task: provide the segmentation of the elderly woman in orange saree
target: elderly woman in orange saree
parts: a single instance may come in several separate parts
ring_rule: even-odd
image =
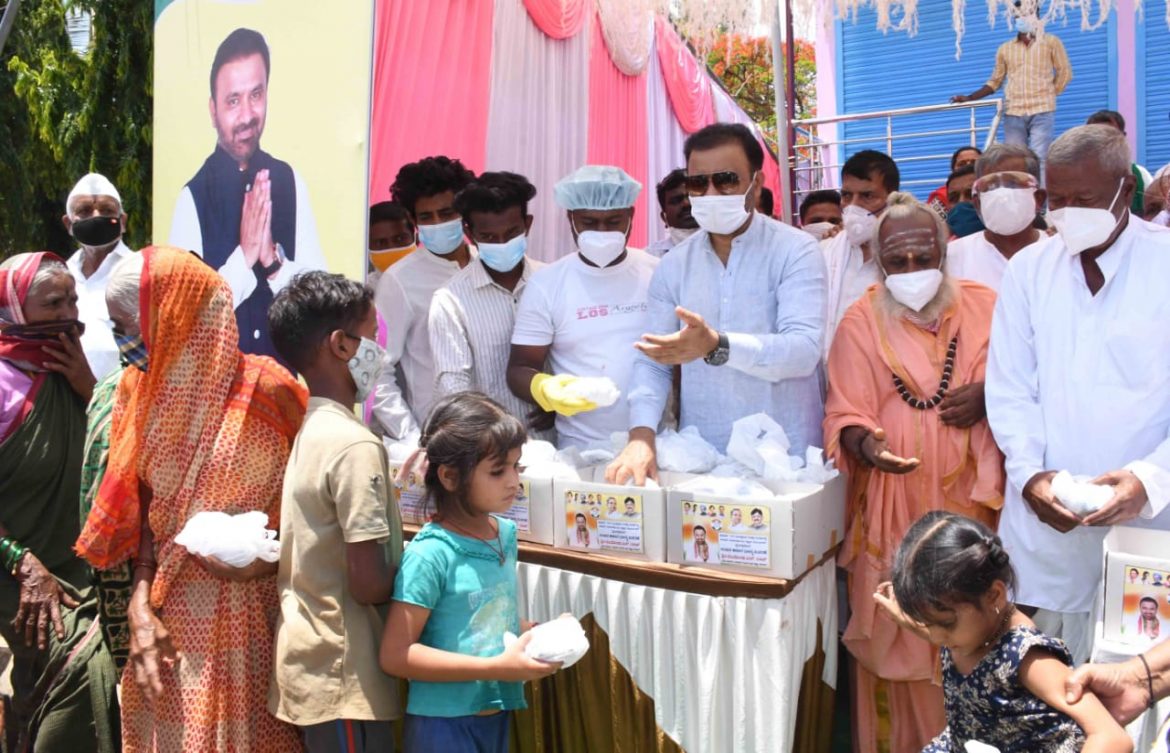
[[[873,593],[888,576],[897,547],[909,527],[926,512],[939,509],[969,516],[994,528],[1002,502],[1004,480],[1003,460],[987,424],[982,390],[995,296],[990,289],[945,275],[946,227],[937,215],[908,194],[895,193],[874,234],[875,254],[885,277],[847,311],[835,335],[828,360],[829,382],[825,423],[826,450],[849,475],[846,533],[838,563],[847,571],[850,617],[842,640],[853,658],[854,751],[861,753],[920,751],[945,725],[941,687],[936,682],[936,648],[898,626],[874,603]]]
[[[122,678],[124,750],[196,753],[225,751],[285,753],[302,749],[296,732],[267,713],[266,697],[272,672],[273,630],[278,608],[274,564],[259,562],[241,569],[191,555],[173,539],[198,511],[267,512],[270,526],[279,528],[281,487],[288,454],[304,413],[308,395],[285,369],[269,358],[241,354],[229,286],[197,257],[172,248],[147,248],[144,253],[138,313],[110,309],[116,333],[125,341],[141,337],[146,369],[126,369],[118,386],[113,409],[107,469],[77,544],[77,551],[97,568],[108,568],[130,560],[134,578],[130,605],[131,659]]]

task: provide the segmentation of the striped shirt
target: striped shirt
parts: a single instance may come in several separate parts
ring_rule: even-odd
[[[1005,89],[1006,115],[1025,116],[1055,111],[1057,96],[1062,93],[1072,78],[1072,69],[1063,44],[1056,35],[1047,33],[1032,39],[1030,43],[1021,42],[1018,37],[1002,44],[997,51],[994,71],[986,85],[994,91],[999,89],[1006,76],[1007,84]]]
[[[477,261],[470,263],[435,293],[431,303],[428,325],[435,377],[434,396],[435,401],[447,395],[466,390],[477,390],[490,397],[523,422],[532,406],[512,394],[507,384],[506,374],[516,309],[531,274],[543,265],[525,256],[522,277],[512,292],[492,280],[483,264]]]

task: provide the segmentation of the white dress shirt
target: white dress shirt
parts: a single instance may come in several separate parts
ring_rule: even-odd
[[[734,239],[726,266],[717,258],[706,232],[699,232],[674,248],[662,259],[649,288],[649,333],[670,335],[682,328],[675,311],[678,305],[700,315],[712,327],[728,335],[729,359],[724,366],[709,366],[701,358],[682,366],[680,427],[695,426],[702,437],[718,449],[726,448],[734,420],[764,411],[784,427],[794,453],[802,456],[807,445],[823,446],[822,424],[824,415],[820,368],[825,318],[825,267],[815,241],[809,234],[756,213],[745,233]],[[639,353],[629,394],[630,427],[657,427],[671,389],[671,369]]]
[[[833,237],[820,242],[820,249],[824,256],[827,278],[827,307],[828,317],[823,350],[823,359],[827,357],[835,331],[848,308],[861,297],[870,286],[882,281],[881,271],[874,259],[865,260],[861,247],[850,243],[846,234],[843,230]]]
[[[974,281],[984,285],[998,292],[1003,276],[1009,261],[986,237],[983,231],[950,241],[948,246],[946,260],[946,270],[952,277]],[[1039,232],[1037,243],[1047,242],[1048,236],[1043,232]]]
[[[625,259],[615,266],[600,268],[587,265],[576,252],[535,272],[531,278],[517,311],[511,344],[525,346],[549,346],[546,373],[586,377],[609,377],[625,396],[637,350],[633,346],[648,329],[647,291],[658,260],[641,250],[629,248]],[[619,399],[615,404],[572,416],[556,415],[556,426],[559,446],[583,446],[598,440],[609,440],[613,433],[627,431],[629,413],[625,399]]]
[[[81,338],[81,344],[92,373],[99,381],[120,365],[119,349],[113,337],[113,322],[109,317],[105,296],[106,289],[112,269],[120,260],[133,252],[120,240],[113,250],[107,255],[94,273],[87,279],[82,272],[83,250],[78,250],[67,260],[66,265],[75,282],[78,299],[79,318],[85,325],[85,332]]]
[[[1143,482],[1149,501],[1139,518],[1126,524],[1170,530],[1170,438],[1170,297],[1166,294],[1170,271],[1170,234],[1154,231],[1130,218],[1127,228],[1097,261],[1106,281],[1094,297],[1088,289],[1079,257],[1070,255],[1059,236],[1044,239],[1013,256],[1003,277],[993,323],[986,380],[987,413],[995,438],[1005,455],[1008,481],[999,532],[1019,574],[1017,602],[1063,613],[1089,613],[1101,582],[1101,549],[1108,527],[1078,527],[1065,535],[1041,522],[1022,498],[1022,489],[1035,474],[1048,470],[1095,476],[1111,470],[1129,469]]]
[[[670,236],[668,235],[653,242],[646,246],[645,251],[649,254],[657,258],[661,258],[673,248],[674,244]]]
[[[428,317],[434,293],[453,278],[461,269],[456,261],[420,248],[387,269],[380,278],[375,293],[375,303],[387,326],[386,364],[375,386],[372,420],[375,429],[386,436],[401,440],[420,428],[425,421],[433,401],[435,381],[435,374],[428,330]],[[476,263],[476,253],[472,247],[469,266]]]
[[[522,274],[513,291],[496,284],[480,260],[469,264],[434,293],[429,314],[429,338],[434,362],[435,384],[434,401],[459,391],[474,390],[484,393],[500,404],[514,416],[524,421],[533,407],[513,394],[508,387],[506,376],[516,309],[532,272],[544,265],[525,256]]]
[[[274,296],[286,286],[297,273],[308,270],[325,270],[326,265],[309,199],[308,188],[294,169],[296,204],[296,240],[295,259],[282,259],[283,264],[269,284]],[[189,188],[184,186],[175,205],[168,243],[172,246],[191,251],[203,257],[202,233],[193,196]],[[252,294],[256,287],[255,273],[247,262],[241,247],[237,245],[226,261],[218,270],[232,290],[234,306],[238,306]]]

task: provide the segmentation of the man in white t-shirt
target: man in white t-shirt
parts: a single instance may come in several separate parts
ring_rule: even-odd
[[[559,446],[582,446],[628,429],[628,409],[625,399],[603,408],[574,394],[573,383],[580,377],[609,377],[625,396],[636,352],[632,346],[647,328],[647,289],[658,260],[641,250],[627,247],[640,184],[618,167],[586,165],[559,181],[554,189],[557,203],[566,210],[578,251],[532,274],[517,311],[507,376],[509,388],[518,397],[554,414]]]
[[[998,291],[1009,260],[1017,253],[1031,244],[1047,239],[1046,233],[1037,228],[1037,217],[1046,200],[1045,190],[1041,188],[1039,158],[1024,145],[995,144],[977,160],[975,167],[976,180],[973,190],[974,207],[986,229],[952,241],[948,247],[946,265],[950,276],[974,281]]]
[[[894,160],[884,153],[872,150],[862,150],[851,156],[842,167],[841,188],[841,203],[844,231],[820,242],[827,269],[827,289],[828,311],[823,347],[826,357],[836,328],[850,306],[872,285],[882,281],[881,273],[869,250],[869,242],[878,217],[885,208],[889,194],[900,189],[900,173]]]

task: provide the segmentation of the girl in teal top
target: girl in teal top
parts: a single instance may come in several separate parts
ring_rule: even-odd
[[[446,397],[433,408],[420,440],[429,462],[425,476],[428,504],[434,506],[434,515],[405,550],[382,640],[380,662],[384,672],[410,681],[405,730],[405,752],[466,751],[505,753],[509,747],[509,710],[525,708],[522,683],[553,674],[559,666],[526,657],[527,634],[508,650],[503,647],[504,632],[521,632],[516,593],[517,540],[515,523],[495,515],[510,508],[520,489],[519,455],[526,436],[523,424],[483,394],[466,392]]]

